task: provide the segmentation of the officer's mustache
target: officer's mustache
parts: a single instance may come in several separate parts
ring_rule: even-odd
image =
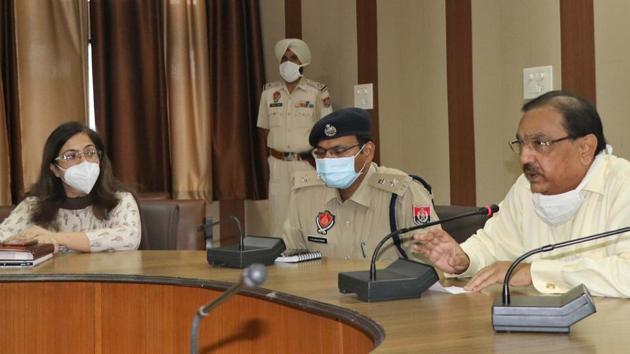
[[[538,174],[540,173],[538,168],[530,163],[527,163],[522,166],[522,171],[526,174]]]

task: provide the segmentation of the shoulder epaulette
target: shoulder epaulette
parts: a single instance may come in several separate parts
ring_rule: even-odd
[[[318,176],[316,171],[296,171],[293,176],[293,189],[298,189],[306,187],[315,186],[325,186],[324,182]]]
[[[410,176],[403,174],[381,173],[376,172],[371,176],[369,181],[369,185],[373,187],[390,193],[394,193],[398,195],[404,194],[408,187],[412,179]]]
[[[324,91],[327,89],[327,85],[322,83],[305,78],[304,77],[304,82],[305,84],[314,88],[318,90],[319,91]]]
[[[263,86],[263,90],[268,90],[268,89],[282,86],[282,83],[279,81],[276,81],[267,83]]]

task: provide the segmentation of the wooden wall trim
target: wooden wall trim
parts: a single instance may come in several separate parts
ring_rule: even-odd
[[[374,161],[379,164],[380,160],[379,127],[378,82],[378,63],[377,22],[377,5],[376,0],[356,0],[357,41],[357,56],[358,84],[373,83],[373,108],[370,112],[372,121],[372,128],[374,141],[377,147],[375,152]]]
[[[448,114],[451,205],[476,205],[475,150],[474,131],[473,93],[472,54],[472,37],[471,0],[446,0],[446,26]]]
[[[285,0],[284,4],[285,10],[285,38],[302,38],[302,21],[301,0]]]
[[[589,100],[594,104],[596,103],[595,47],[594,30],[594,15],[593,0],[560,0],[561,58],[561,73],[563,90],[567,90],[582,96]]]

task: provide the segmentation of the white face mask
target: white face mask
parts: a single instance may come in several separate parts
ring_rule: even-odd
[[[86,194],[90,193],[99,176],[100,172],[99,164],[86,161],[83,162],[65,169],[58,166],[64,173],[62,180],[68,185]]]
[[[532,194],[532,199],[536,213],[540,217],[548,224],[553,225],[557,225],[566,222],[572,218],[583,203],[583,198],[580,193],[581,191],[590,180],[601,163],[604,152],[597,155],[585,176],[578,186],[574,189],[564,193],[553,195],[545,195],[538,193]]]
[[[286,82],[290,83],[294,82],[299,79],[302,75],[299,70],[301,66],[297,64],[290,61],[286,61],[281,63],[279,67],[279,71],[281,76]]]

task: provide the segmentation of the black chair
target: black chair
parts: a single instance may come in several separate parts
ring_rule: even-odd
[[[483,227],[488,218],[483,215],[476,215],[444,223],[440,226],[447,232],[459,243],[463,242],[472,235],[476,233],[477,230]],[[435,210],[439,218],[443,219],[478,210],[478,207],[459,206],[451,205],[436,205]]]

